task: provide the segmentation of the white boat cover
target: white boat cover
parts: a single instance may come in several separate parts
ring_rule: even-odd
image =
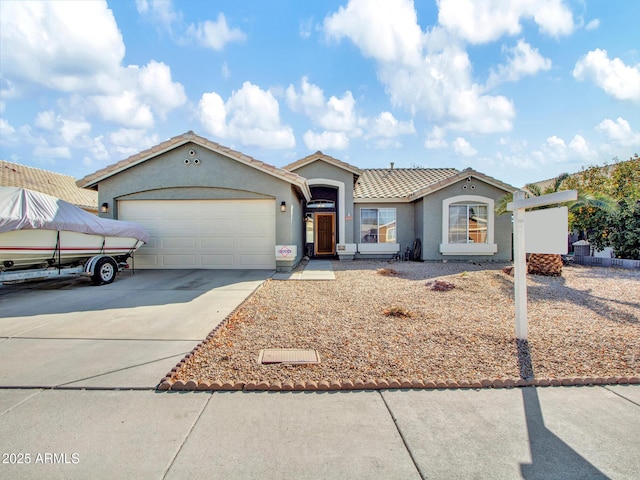
[[[111,237],[128,237],[135,238],[146,243],[149,239],[148,233],[139,225],[135,223],[101,218],[60,199],[38,192],[16,187],[0,187],[0,233],[11,231],[27,229],[38,229],[62,231],[69,231]]]

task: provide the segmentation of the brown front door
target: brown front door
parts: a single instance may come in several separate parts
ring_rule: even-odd
[[[316,213],[316,231],[315,254],[318,255],[333,255],[335,252],[335,213]]]

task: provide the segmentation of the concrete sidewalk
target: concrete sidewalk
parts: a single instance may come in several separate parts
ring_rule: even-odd
[[[318,280],[335,280],[335,275],[333,269],[331,260],[321,260],[313,259],[308,261],[304,267],[293,272],[279,273],[274,274],[272,278],[275,280],[299,280],[303,281]]]
[[[0,452],[4,454],[0,469],[0,478],[23,479],[43,478],[94,479],[109,478],[168,479],[199,478],[230,479],[448,479],[452,478],[507,479],[635,479],[640,468],[640,386],[610,386],[602,387],[558,387],[491,390],[371,391],[309,393],[227,392],[160,393],[153,391],[0,389]]]

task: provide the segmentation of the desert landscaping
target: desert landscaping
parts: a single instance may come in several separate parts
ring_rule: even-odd
[[[528,276],[529,338],[524,346],[515,341],[514,324],[513,278],[502,272],[503,264],[389,262],[385,261],[356,261],[352,262],[333,262],[336,281],[267,281],[163,380],[165,386],[179,382],[178,387],[188,382],[209,389],[257,388],[262,389],[292,389],[296,386],[342,387],[359,386],[486,386],[495,381],[557,381],[578,378],[600,384],[612,379],[636,378],[640,372],[640,271],[576,266],[566,267],[561,277]],[[257,361],[260,350],[272,348],[314,349],[319,353],[320,363],[300,365],[261,365]]]

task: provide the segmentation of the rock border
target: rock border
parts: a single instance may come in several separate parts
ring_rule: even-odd
[[[600,377],[521,379],[503,378],[499,379],[467,380],[430,380],[398,378],[384,379],[371,379],[306,381],[261,381],[237,382],[216,380],[210,381],[192,379],[187,381],[175,380],[171,377],[164,377],[156,389],[160,391],[313,391],[345,391],[409,389],[421,390],[513,388],[520,387],[590,386],[605,385],[623,385],[640,384],[640,377]]]
[[[271,381],[267,380],[251,381],[205,380],[199,379],[175,380],[175,374],[187,360],[196,354],[198,350],[212,339],[220,329],[226,326],[230,319],[264,284],[264,281],[242,302],[230,313],[174,367],[162,378],[156,388],[159,391],[322,391],[360,391],[365,390],[412,389],[420,390],[509,388],[524,387],[623,385],[640,384],[640,376],[624,377],[529,378],[501,378],[474,380],[386,378],[378,379],[327,379],[319,381]]]

